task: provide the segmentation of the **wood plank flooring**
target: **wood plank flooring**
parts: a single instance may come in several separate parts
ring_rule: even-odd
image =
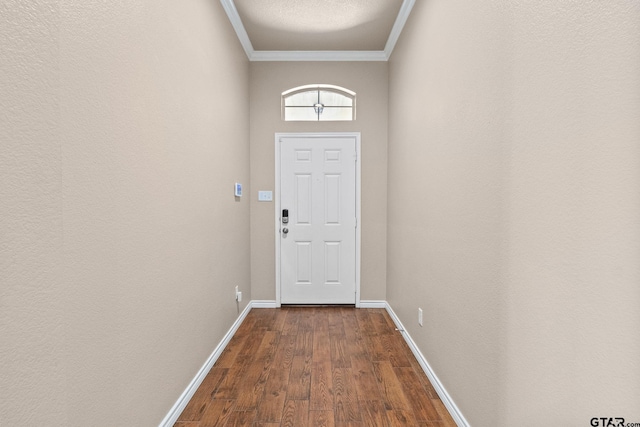
[[[175,427],[226,427],[236,426],[269,427],[283,426],[292,427],[378,427],[411,426],[452,427],[456,425],[417,362],[407,345],[384,309],[356,309],[352,307],[284,307],[280,309],[255,309],[251,310],[177,421]]]

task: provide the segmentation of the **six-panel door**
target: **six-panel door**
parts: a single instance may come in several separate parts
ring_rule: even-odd
[[[355,304],[356,227],[356,137],[281,137],[280,142],[280,209],[288,209],[289,219],[287,224],[280,224],[280,266],[281,304]],[[281,231],[287,227],[287,234]]]

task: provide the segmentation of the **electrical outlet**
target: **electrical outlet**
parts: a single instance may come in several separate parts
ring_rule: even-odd
[[[423,326],[423,310],[420,308],[418,308],[418,324],[421,326]]]
[[[236,300],[239,302],[243,301],[242,300],[242,293],[240,290],[237,294]]]

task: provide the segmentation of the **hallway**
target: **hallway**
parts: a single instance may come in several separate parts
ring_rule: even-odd
[[[320,321],[321,310],[274,309],[282,303],[277,257],[280,207],[276,133],[360,133],[361,149],[356,159],[361,170],[359,289],[355,300],[360,307],[386,307],[420,362],[458,426],[587,425],[594,416],[623,417],[633,424],[640,419],[640,0],[416,1],[391,53],[376,60],[342,51],[339,60],[320,54],[301,58],[248,55],[224,7],[232,0],[36,1],[7,0],[0,3],[0,402],[0,426],[67,427],[172,426],[246,313],[256,308],[211,375],[213,398],[193,404],[182,427],[208,424],[209,418],[232,424],[278,422],[327,416],[327,425],[356,425],[416,417],[416,425],[441,425],[442,407],[425,383],[394,328],[373,311],[339,311]],[[335,85],[357,94],[355,121],[283,121],[283,92],[309,85]],[[417,404],[413,390],[422,387],[429,398]],[[261,336],[247,335],[254,315]]]

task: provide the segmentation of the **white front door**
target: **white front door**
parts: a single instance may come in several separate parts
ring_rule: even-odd
[[[279,198],[279,255],[280,301],[284,304],[356,304],[357,210],[357,137],[352,134],[340,136],[323,135],[297,136],[279,136],[277,141],[280,155]]]

